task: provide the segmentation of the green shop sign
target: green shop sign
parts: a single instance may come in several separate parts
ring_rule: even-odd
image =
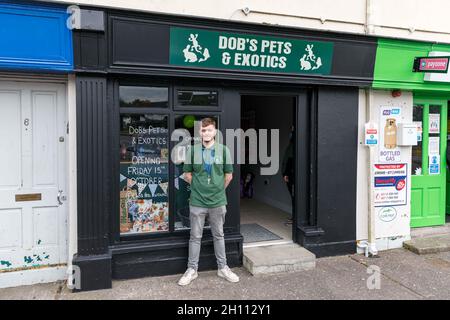
[[[284,73],[313,74],[330,74],[333,54],[333,42],[327,42],[301,40],[246,34],[240,34],[206,30],[171,27],[170,32],[170,64],[182,66],[242,70]]]

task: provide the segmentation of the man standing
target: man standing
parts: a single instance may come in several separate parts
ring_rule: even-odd
[[[200,135],[202,140],[202,144],[196,144],[188,150],[185,163],[183,167],[185,179],[191,185],[190,206],[190,221],[191,229],[190,233],[188,269],[177,284],[184,286],[189,284],[199,276],[197,272],[204,224],[207,215],[211,229],[218,268],[218,276],[222,277],[231,282],[239,282],[239,277],[231,271],[227,265],[225,247],[223,228],[225,220],[227,200],[225,190],[232,179],[233,168],[229,150],[226,146],[215,141],[217,131],[215,121],[210,118],[203,118],[201,122]]]

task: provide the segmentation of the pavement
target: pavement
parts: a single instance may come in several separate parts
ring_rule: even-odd
[[[355,255],[321,258],[316,260],[316,268],[312,270],[270,275],[253,276],[243,268],[232,269],[241,277],[240,283],[230,283],[216,275],[215,271],[200,272],[198,278],[187,287],[181,287],[176,284],[180,275],[113,281],[113,289],[73,293],[66,287],[64,282],[0,289],[0,300],[29,299],[64,300],[75,300],[152,299],[156,300],[167,299],[225,299],[252,300],[267,299],[271,300],[290,299],[300,300],[321,299],[346,299],[365,300],[388,299],[450,299],[450,251],[426,255],[418,255],[403,248],[380,252],[379,258],[367,258],[361,255]]]

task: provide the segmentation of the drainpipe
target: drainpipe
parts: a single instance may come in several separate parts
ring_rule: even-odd
[[[368,35],[374,34],[374,30],[375,26],[374,19],[373,6],[374,8],[373,0],[366,0],[366,14],[365,33]]]
[[[376,246],[375,219],[375,211],[373,195],[373,188],[374,174],[373,165],[375,161],[375,146],[369,148],[369,153],[368,170],[369,174],[368,181],[368,245],[368,256],[376,256],[378,253]],[[371,118],[371,100],[370,102],[371,89],[365,90],[366,104],[366,118],[369,122]],[[378,134],[380,129],[378,128]]]
[[[362,249],[364,249],[365,255],[367,257],[372,257],[377,256],[378,252],[376,246],[375,219],[375,209],[373,201],[373,190],[372,183],[374,179],[374,174],[372,169],[375,159],[375,146],[369,146],[368,149],[369,154],[368,169],[368,178],[367,182],[368,190],[368,241],[358,241],[357,246]],[[365,93],[366,119],[366,122],[370,122],[371,118],[371,107],[370,98],[371,90],[366,88]]]

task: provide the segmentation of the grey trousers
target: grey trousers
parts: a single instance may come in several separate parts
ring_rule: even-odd
[[[214,208],[207,208],[192,206],[190,206],[190,223],[191,227],[189,245],[189,251],[188,268],[198,269],[199,255],[200,257],[201,242],[205,220],[205,217],[208,216],[208,220],[210,225],[213,238],[214,247],[218,268],[221,269],[227,265],[225,249],[224,235],[223,230],[223,225],[225,221],[226,210],[226,206],[222,206]]]

